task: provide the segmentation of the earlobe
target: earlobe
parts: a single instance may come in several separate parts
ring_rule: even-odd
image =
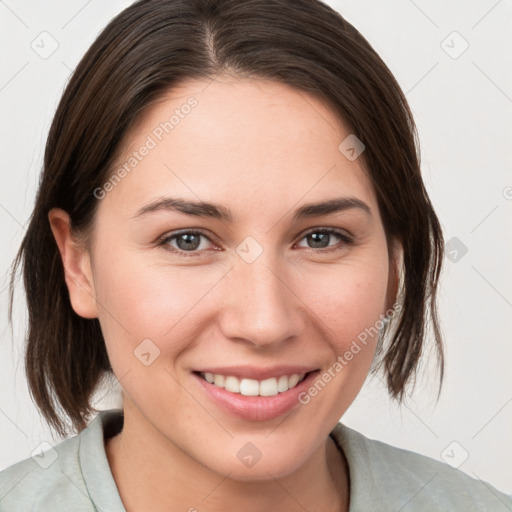
[[[52,208],[48,214],[48,218],[53,235],[56,241],[64,269],[66,283],[69,293],[71,304],[75,312],[82,317],[87,318],[98,318],[97,308],[90,256],[89,252],[76,241],[71,232],[69,215],[64,210],[57,208]]]

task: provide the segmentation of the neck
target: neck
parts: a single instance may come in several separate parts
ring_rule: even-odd
[[[264,481],[239,481],[217,473],[192,458],[168,439],[164,437],[145,421],[125,408],[124,423],[122,432],[106,441],[106,453],[116,483],[127,512],[142,510],[149,512],[159,510],[206,510],[210,512],[225,511],[227,503],[233,509],[255,512],[279,510],[285,512],[311,510],[326,512],[335,511],[348,511],[349,491],[348,467],[344,456],[330,435],[298,470],[280,479],[270,478]]]

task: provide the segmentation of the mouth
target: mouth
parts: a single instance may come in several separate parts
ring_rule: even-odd
[[[249,378],[240,378],[232,375],[228,375],[206,372],[195,372],[207,382],[217,387],[222,388],[229,392],[246,396],[260,396],[264,397],[273,396],[286,392],[294,388],[305,379],[310,372],[300,374],[296,373],[289,375],[282,375],[261,380]]]
[[[321,370],[317,369],[313,370],[305,367],[283,367],[267,371],[258,370],[253,368],[238,368],[218,368],[192,372],[200,394],[210,403],[224,412],[243,420],[260,422],[274,419],[304,407],[299,398],[314,382]]]

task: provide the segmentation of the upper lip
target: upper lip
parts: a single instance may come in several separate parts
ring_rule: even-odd
[[[218,374],[225,376],[233,376],[240,379],[247,378],[261,381],[272,377],[289,376],[295,374],[305,374],[319,369],[310,366],[296,365],[282,365],[265,368],[246,365],[239,365],[241,366],[223,367],[214,367],[202,368],[196,372],[200,372]]]

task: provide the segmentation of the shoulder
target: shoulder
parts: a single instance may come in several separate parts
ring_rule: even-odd
[[[58,512],[62,511],[87,512],[96,510],[97,500],[110,501],[115,488],[108,484],[113,482],[104,453],[103,436],[104,423],[116,416],[116,411],[103,411],[81,433],[63,441],[53,447],[46,445],[37,450],[32,456],[15,464],[0,472],[0,512],[12,512],[22,510]],[[105,492],[109,492],[111,496],[101,496],[94,486],[99,478],[105,483]]]
[[[377,503],[381,506],[380,510],[427,511],[485,511],[492,510],[496,512],[512,510],[512,498],[499,491],[486,482],[472,478],[463,472],[437,460],[369,438],[339,423],[332,432],[332,436],[344,452],[348,462],[351,482],[351,497],[356,510],[362,510]]]
[[[63,510],[58,503],[77,503],[75,510],[86,511],[95,509],[86,506],[89,500],[85,499],[87,495],[85,484],[81,476],[78,456],[80,439],[79,435],[64,441],[53,447],[39,451],[32,456],[11,466],[0,473],[0,511],[7,512],[18,510]]]

